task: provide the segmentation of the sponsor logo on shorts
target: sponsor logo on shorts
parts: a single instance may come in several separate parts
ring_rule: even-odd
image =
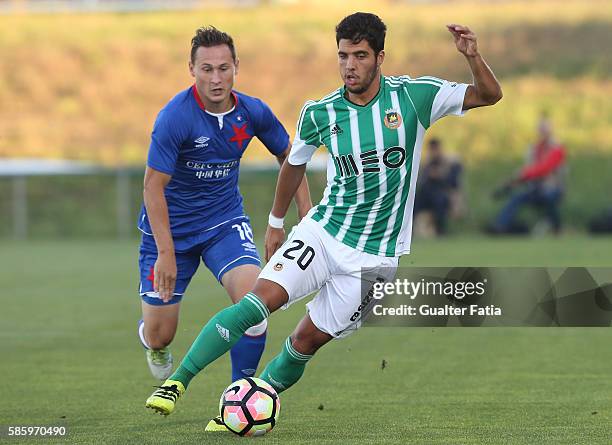
[[[283,268],[283,264],[279,262],[280,263],[276,263],[273,268],[276,271],[281,271]]]
[[[227,342],[231,341],[230,340],[230,331],[226,328],[217,323],[216,326],[217,329],[221,337]]]
[[[246,250],[252,251],[256,251],[257,248],[256,245],[250,242],[246,242],[242,243],[242,245],[245,249]]]
[[[350,317],[350,321],[353,322],[357,321],[362,315],[363,312],[369,305],[374,299],[375,289],[377,285],[381,285],[378,283],[383,283],[386,281],[381,277],[377,277],[374,284],[363,298],[360,304],[354,314]]]

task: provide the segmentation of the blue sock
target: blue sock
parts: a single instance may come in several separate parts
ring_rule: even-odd
[[[230,350],[232,369],[232,382],[246,377],[250,377],[254,375],[258,366],[261,357],[265,348],[265,345],[267,332],[265,330],[262,334],[255,336],[244,334]]]

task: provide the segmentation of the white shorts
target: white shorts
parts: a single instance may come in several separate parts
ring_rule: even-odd
[[[375,282],[385,282],[393,280],[398,264],[398,258],[378,256],[357,250],[338,241],[329,234],[325,230],[318,222],[306,217],[294,229],[285,243],[280,247],[260,273],[259,277],[277,283],[285,289],[289,297],[285,308],[315,291],[320,291],[307,305],[310,317],[317,328],[335,337],[345,337],[360,327],[362,319],[366,316],[374,303],[371,290]]]

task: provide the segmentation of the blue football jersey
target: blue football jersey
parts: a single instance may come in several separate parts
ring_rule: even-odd
[[[234,91],[235,106],[231,111],[222,115],[214,115],[206,111],[194,85],[173,98],[159,113],[153,128],[147,163],[148,167],[172,176],[165,190],[171,229],[173,237],[188,236],[214,227],[224,222],[244,215],[242,200],[238,185],[240,160],[252,138],[257,137],[273,155],[281,155],[289,145],[289,136],[285,129],[267,105],[259,99]],[[152,234],[144,204],[141,210],[138,227],[143,233]]]

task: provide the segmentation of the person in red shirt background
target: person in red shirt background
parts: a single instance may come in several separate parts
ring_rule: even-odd
[[[520,190],[512,194],[510,198],[497,217],[491,229],[493,233],[525,233],[528,229],[516,220],[517,215],[522,206],[529,205],[543,210],[553,232],[559,234],[561,227],[561,221],[559,207],[564,191],[564,184],[566,153],[565,147],[553,138],[552,127],[549,120],[543,116],[538,126],[538,141],[529,150],[526,165],[512,178],[503,186],[494,193],[495,197],[503,196],[521,186]]]

